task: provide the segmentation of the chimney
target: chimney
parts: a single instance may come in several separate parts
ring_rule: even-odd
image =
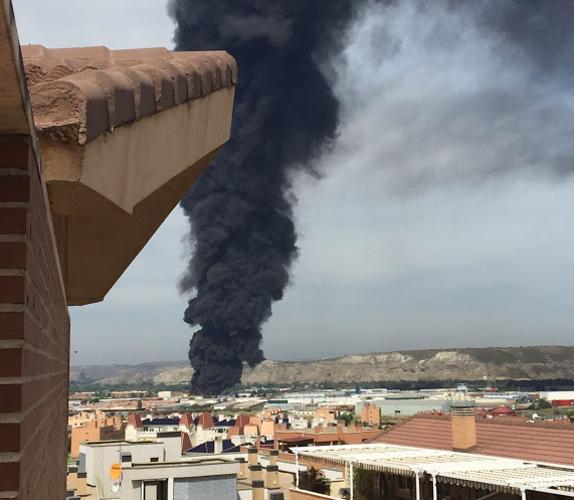
[[[77,485],[76,492],[80,497],[85,496],[88,494],[87,482],[87,473],[85,472],[78,472],[77,475]]]
[[[223,451],[223,439],[221,435],[216,435],[214,441],[214,454],[221,454]]]
[[[264,484],[262,480],[255,480],[253,481],[252,482],[252,500],[264,500],[265,496]]]
[[[475,449],[477,444],[475,409],[475,405],[472,401],[462,400],[460,401],[454,401],[451,405],[452,447],[454,451],[471,451]]]
[[[249,447],[251,448],[248,448],[248,465],[250,466],[259,464],[258,463],[258,461],[257,448],[253,447]]]
[[[246,459],[242,457],[234,459],[240,464],[240,470],[238,474],[238,478],[243,479],[243,478],[247,478],[248,474],[248,467]]]
[[[254,481],[263,480],[263,476],[262,467],[259,463],[254,465],[250,465],[249,467],[250,477],[252,481]]]
[[[279,479],[278,467],[277,463],[278,451],[276,450],[271,450],[269,457],[269,464],[266,469],[265,486],[270,491],[276,490],[280,488]]]
[[[279,454],[278,450],[274,449],[275,450],[271,450],[269,456],[269,464],[272,465],[277,465],[278,456]]]

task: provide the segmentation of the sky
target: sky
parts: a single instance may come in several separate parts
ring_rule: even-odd
[[[463,17],[439,10],[419,25],[407,2],[401,8],[369,11],[352,26],[345,51],[330,63],[335,91],[341,102],[341,131],[334,149],[316,161],[324,176],[319,180],[303,175],[293,180],[300,254],[292,272],[292,281],[282,301],[274,304],[273,316],[264,327],[264,351],[270,359],[313,359],[360,352],[439,347],[510,345],[571,344],[574,332],[573,235],[570,221],[574,206],[574,181],[561,171],[563,159],[571,157],[560,139],[570,134],[572,97],[558,76],[549,81],[534,81],[536,62],[503,51],[496,37],[484,37]],[[186,300],[176,289],[190,251],[186,246],[187,222],[178,206],[101,304],[72,308],[72,364],[134,363],[186,359],[191,330],[182,320]],[[103,0],[87,3],[74,0],[13,0],[21,44],[40,43],[52,47],[106,44],[109,48],[172,46],[173,24],[167,15],[165,3],[158,0]],[[438,31],[449,44],[429,43],[430,34]]]

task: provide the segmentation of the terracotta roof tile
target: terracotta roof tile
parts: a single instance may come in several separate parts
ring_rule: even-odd
[[[198,425],[202,426],[205,429],[209,429],[213,427],[214,426],[214,422],[213,418],[211,414],[207,412],[204,412],[199,416]]]
[[[173,52],[163,48],[112,50],[102,47],[48,49],[40,45],[22,46],[23,56],[36,127],[55,141],[84,144],[107,132],[111,132],[114,128],[194,99],[200,98],[218,90],[234,86],[237,81],[237,66],[234,59],[225,51],[195,52]]]
[[[191,414],[187,412],[186,412],[181,415],[180,420],[180,425],[185,426],[189,428],[193,425],[193,418]]]
[[[517,421],[512,417],[504,417],[500,419],[477,421],[477,444],[476,453],[512,458],[570,465],[574,465],[574,425],[570,424],[560,425],[530,424],[521,420]],[[392,444],[446,450],[450,450],[452,439],[450,418],[424,415],[417,415],[390,429],[371,441]]]
[[[181,435],[181,443],[182,453],[183,453],[193,447],[189,436],[186,432],[182,432]]]
[[[239,435],[243,434],[243,430],[245,426],[245,425],[249,425],[250,419],[249,415],[241,414],[236,418],[235,427],[240,430],[239,431]]]
[[[142,428],[143,424],[139,414],[135,413],[130,413],[127,420],[127,425],[130,425],[136,428]]]

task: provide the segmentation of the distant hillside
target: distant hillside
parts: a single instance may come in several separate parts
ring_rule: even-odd
[[[308,384],[335,383],[354,383],[385,382],[389,383],[443,381],[478,381],[486,379],[528,381],[565,379],[574,381],[574,346],[539,346],[531,347],[438,349],[405,351],[345,356],[344,357],[301,362],[282,362],[266,360],[254,369],[246,369],[242,381],[245,385],[277,385],[301,383]],[[192,368],[184,362],[149,363],[138,365],[89,366],[71,368],[71,381],[95,384],[109,387],[118,385],[159,384],[173,385],[186,384],[192,376]]]
[[[153,362],[136,365],[108,365],[72,366],[70,370],[70,382],[96,384],[108,387],[114,386],[125,385],[152,384],[157,385],[161,384],[172,385],[185,384],[189,382],[193,371],[188,362],[184,361],[176,362]]]

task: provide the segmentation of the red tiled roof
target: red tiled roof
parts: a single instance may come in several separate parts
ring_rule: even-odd
[[[127,425],[131,425],[136,428],[142,428],[143,424],[139,414],[135,413],[130,413],[127,420]]]
[[[210,413],[206,412],[204,412],[199,416],[198,425],[199,427],[199,425],[203,427],[204,429],[211,428],[214,426],[214,421]]]
[[[111,50],[105,47],[95,47],[48,49],[40,45],[21,46],[36,128],[59,142],[72,142],[84,144],[107,132],[112,132],[114,128],[192,100],[203,97],[220,89],[234,86],[237,80],[237,68],[234,58],[224,51],[194,52],[173,52],[163,48]]]
[[[288,431],[276,431],[274,437],[275,441],[284,442],[313,441],[315,443],[321,443],[338,442],[346,444],[360,444],[369,440],[376,436],[378,431],[371,429],[362,429],[346,432],[335,428],[333,429],[328,429],[318,432],[310,431],[306,432]]]
[[[180,425],[185,426],[189,428],[193,425],[193,418],[191,414],[186,412],[181,415],[180,420]]]
[[[244,433],[244,429],[245,425],[249,425],[250,419],[249,415],[243,414],[241,414],[237,416],[236,421],[234,427],[229,431],[232,433],[228,435],[243,435]]]
[[[493,410],[492,410],[491,414],[494,416],[517,415],[515,411],[508,407],[503,405],[498,407]]]
[[[181,441],[182,453],[192,448],[192,444],[189,436],[186,432],[182,432],[181,435]]]
[[[574,424],[531,424],[508,416],[499,419],[485,420],[477,420],[477,446],[474,452],[480,454],[560,464],[574,465]],[[451,449],[452,438],[450,416],[417,415],[375,437],[371,442],[447,450]]]
[[[314,440],[312,436],[306,436],[302,434],[300,435],[286,436],[280,437],[282,438],[277,439],[278,442],[287,443],[313,442]]]

